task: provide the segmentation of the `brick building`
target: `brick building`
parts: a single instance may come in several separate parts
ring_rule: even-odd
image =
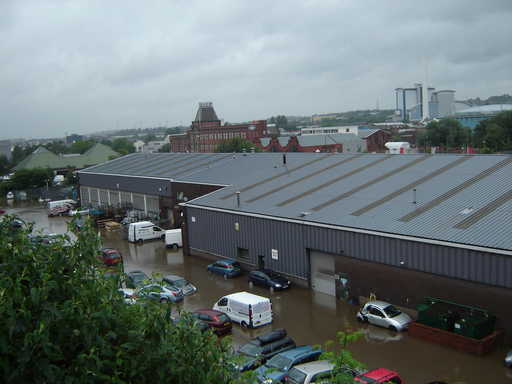
[[[222,124],[220,119],[217,116],[211,102],[199,103],[199,107],[195,119],[192,123],[190,130],[184,134],[178,135],[169,135],[170,152],[214,152],[217,145],[223,141],[237,137],[253,142],[255,140],[267,135],[267,124],[266,120],[257,120],[249,123],[237,124]]]

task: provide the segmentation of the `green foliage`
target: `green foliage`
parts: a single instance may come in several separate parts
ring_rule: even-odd
[[[11,163],[12,167],[16,166],[16,165],[32,153],[37,147],[38,146],[28,146],[24,147],[16,145],[13,148],[11,155]]]
[[[69,149],[63,141],[59,140],[60,141],[55,141],[45,144],[44,147],[50,151],[56,154],[65,153],[69,153]]]
[[[225,153],[240,152],[251,152],[253,147],[256,153],[262,150],[249,141],[235,136],[235,138],[224,140],[217,145],[215,152]]]
[[[97,143],[93,140],[78,140],[71,144],[68,148],[68,153],[78,153],[83,154],[95,145]]]
[[[423,146],[439,146],[447,148],[459,148],[471,144],[471,130],[462,126],[460,122],[454,119],[447,118],[437,121],[433,121],[428,124],[425,131],[417,137],[418,145]]]
[[[117,138],[112,141],[108,140],[103,140],[102,143],[109,146],[115,151],[121,154],[122,155],[124,155],[135,152],[135,149],[132,142],[125,138]]]
[[[159,152],[170,152],[170,144],[168,143],[164,144],[158,151]]]
[[[48,168],[35,168],[33,169],[22,169],[15,172],[10,181],[11,183],[11,188],[15,190],[20,190],[45,186],[47,182],[51,183],[53,179],[54,175],[53,171]]]
[[[512,111],[505,111],[489,119],[482,121],[475,127],[474,136],[474,145],[481,148],[483,153],[493,153],[503,151],[508,151],[512,150]]]
[[[360,331],[350,332],[339,331],[337,333],[338,349],[325,352],[321,355],[320,359],[328,360],[335,365],[333,378],[328,382],[339,384],[354,384],[353,376],[346,372],[348,370],[359,370],[364,368],[364,365],[355,359],[353,357],[350,351],[347,349],[349,345],[361,338],[363,335]],[[328,341],[325,345],[326,350],[332,349],[334,345],[334,341]]]
[[[11,223],[14,217],[9,216],[0,222],[0,327],[0,382],[5,383],[190,383],[231,383],[232,362],[229,339],[220,340],[210,332],[203,335],[186,314],[176,326],[170,319],[171,306],[166,304],[126,305],[117,290],[120,278],[104,278],[98,259],[100,241],[89,221],[78,233],[74,222],[69,225],[77,237],[74,243],[64,234],[56,242],[49,244],[31,242],[27,236],[32,228],[13,230]],[[243,376],[236,382],[242,382]]]
[[[277,124],[275,125],[279,128],[288,129],[288,121],[285,115],[279,115],[278,116],[272,117],[269,120],[268,118],[268,123],[273,124]]]
[[[0,155],[0,176],[2,176],[9,173],[10,167],[11,167],[10,163],[8,159],[4,154]]]

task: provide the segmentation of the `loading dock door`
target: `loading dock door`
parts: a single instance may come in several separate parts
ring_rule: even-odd
[[[336,295],[335,278],[335,263],[333,255],[315,251],[310,251],[311,277],[311,285],[314,290],[334,296]]]

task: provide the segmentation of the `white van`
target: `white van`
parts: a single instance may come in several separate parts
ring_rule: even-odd
[[[77,204],[77,202],[73,200],[69,199],[67,200],[62,200],[52,201],[48,202],[47,207],[47,212],[48,216],[62,215],[67,213],[69,210],[74,209]]]
[[[237,322],[243,327],[255,328],[272,323],[272,308],[270,299],[247,292],[239,292],[222,297],[214,306],[213,309],[220,311],[228,315],[233,322]]]
[[[181,229],[177,228],[179,229],[175,229],[167,230],[165,232],[165,243],[167,248],[174,248],[174,247],[178,248],[183,246]]]
[[[128,241],[133,242],[137,242],[141,243],[146,240],[159,239],[164,239],[165,235],[165,231],[161,228],[149,221],[142,221],[140,222],[130,223],[128,227]]]

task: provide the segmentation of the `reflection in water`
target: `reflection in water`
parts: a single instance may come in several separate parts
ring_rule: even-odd
[[[272,329],[283,327],[298,345],[324,344],[328,340],[335,340],[337,331],[362,329],[365,336],[350,347],[355,357],[366,364],[370,368],[386,367],[398,371],[407,383],[421,384],[436,380],[442,380],[448,383],[512,383],[511,370],[503,368],[503,360],[506,353],[505,347],[501,347],[496,351],[487,356],[480,357],[462,353],[440,346],[409,337],[407,332],[396,334],[390,331],[373,326],[362,326],[356,320],[357,307],[327,295],[293,285],[289,290],[272,293],[267,289],[259,287],[249,288],[246,276],[226,280],[221,276],[209,274],[205,267],[212,261],[192,256],[183,256],[181,249],[176,252],[166,250],[162,241],[149,241],[142,245],[135,245],[127,242],[119,232],[102,232],[104,246],[113,247],[121,251],[124,257],[125,271],[142,270],[148,274],[155,272],[165,275],[173,273],[184,277],[197,286],[199,292],[185,298],[184,303],[174,307],[174,311],[181,309],[192,310],[202,308],[212,308],[213,304],[222,296],[239,291],[249,291],[262,296],[271,298],[275,320],[271,325],[253,330],[245,330],[234,324],[232,338],[236,347],[253,338]],[[23,220],[36,222],[36,228],[43,228],[46,232],[65,233],[68,218],[63,217],[47,218],[44,208],[23,206],[16,206],[8,211],[17,213]]]

